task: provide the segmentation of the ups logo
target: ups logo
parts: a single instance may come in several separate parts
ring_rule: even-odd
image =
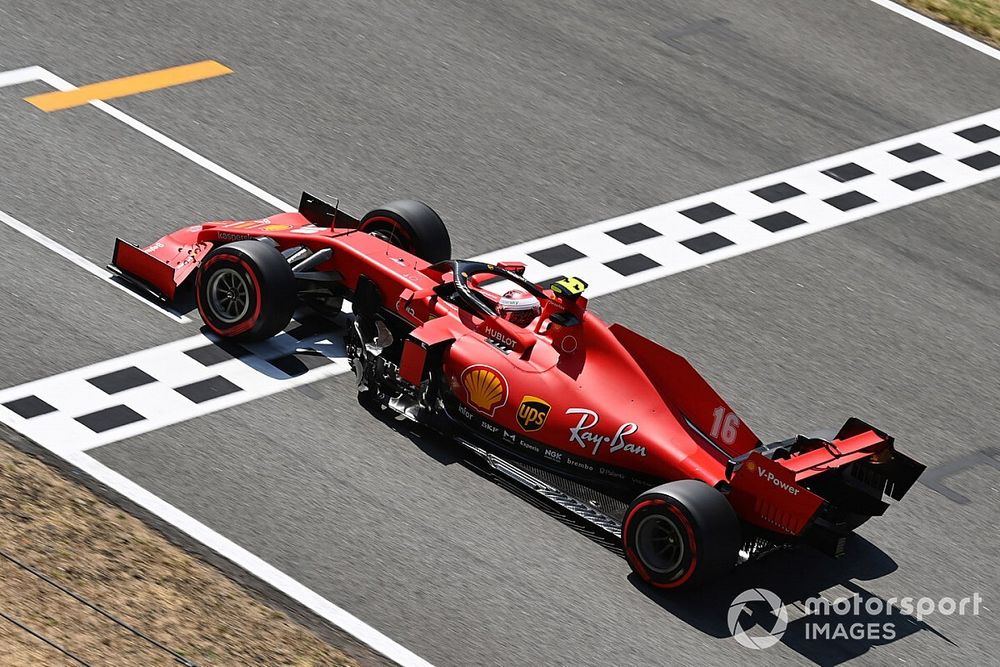
[[[544,424],[551,408],[550,404],[540,398],[533,396],[524,396],[517,411],[516,418],[517,422],[524,431],[530,432],[539,430]]]

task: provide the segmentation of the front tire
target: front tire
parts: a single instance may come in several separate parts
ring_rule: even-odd
[[[363,217],[359,226],[360,231],[374,235],[432,264],[451,258],[451,242],[446,226],[436,212],[424,203],[416,200],[398,200],[390,203],[369,212]]]
[[[726,573],[736,564],[741,537],[739,520],[727,499],[717,490],[702,482],[694,480],[680,480],[658,486],[641,494],[632,502],[623,522],[622,537],[626,560],[642,581],[659,588],[670,589],[693,586]]]
[[[217,247],[210,252],[202,263],[196,279],[197,307],[205,324],[214,332],[223,337],[249,341],[263,340],[276,334],[288,324],[296,306],[296,283],[291,267],[276,248],[256,240],[244,240]]]

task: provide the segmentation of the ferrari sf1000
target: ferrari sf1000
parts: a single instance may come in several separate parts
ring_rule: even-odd
[[[739,563],[778,546],[805,542],[833,555],[840,554],[851,531],[904,496],[925,467],[895,449],[891,436],[853,417],[832,433],[764,443],[684,358],[620,324],[607,324],[589,311],[584,279],[566,278],[542,286],[524,278],[524,264],[452,260],[449,235],[439,216],[419,201],[396,201],[357,219],[305,193],[298,212],[277,214],[260,220],[210,222],[182,228],[141,249],[118,239],[111,267],[125,279],[160,299],[171,301],[185,284],[193,284],[197,307],[207,327],[220,337],[259,341],[282,330],[300,305],[330,317],[349,299],[354,316],[346,332],[346,349],[356,373],[360,395],[368,404],[425,425],[467,449],[477,461],[620,540],[627,562],[643,581],[660,588],[678,588],[719,576]]]

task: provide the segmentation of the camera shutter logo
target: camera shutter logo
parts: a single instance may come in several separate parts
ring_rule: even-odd
[[[741,645],[751,649],[763,649],[768,648],[779,642],[787,627],[788,621],[788,614],[782,601],[776,594],[767,589],[755,588],[740,593],[732,602],[727,615],[728,626],[735,640]],[[754,628],[756,624],[744,629],[741,623],[742,618],[753,615],[752,610],[748,608],[750,604],[759,605],[764,604],[768,606],[776,619],[772,628],[763,630],[768,634],[752,636],[747,632]]]

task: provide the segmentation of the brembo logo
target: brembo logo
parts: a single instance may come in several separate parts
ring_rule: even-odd
[[[597,455],[601,445],[609,442],[609,451],[613,453],[620,450],[643,457],[647,455],[646,448],[629,442],[625,438],[636,433],[639,427],[635,423],[627,422],[618,427],[613,436],[603,435],[592,430],[600,421],[599,415],[594,411],[582,408],[571,408],[566,411],[567,415],[581,415],[576,427],[570,427],[570,442],[578,444],[585,448],[589,445],[593,446],[592,455]]]
[[[767,481],[784,490],[793,496],[799,494],[799,489],[793,485],[779,479],[772,473],[754,464],[752,467],[748,463],[748,467],[752,472],[755,468],[759,477],[766,478]]]

